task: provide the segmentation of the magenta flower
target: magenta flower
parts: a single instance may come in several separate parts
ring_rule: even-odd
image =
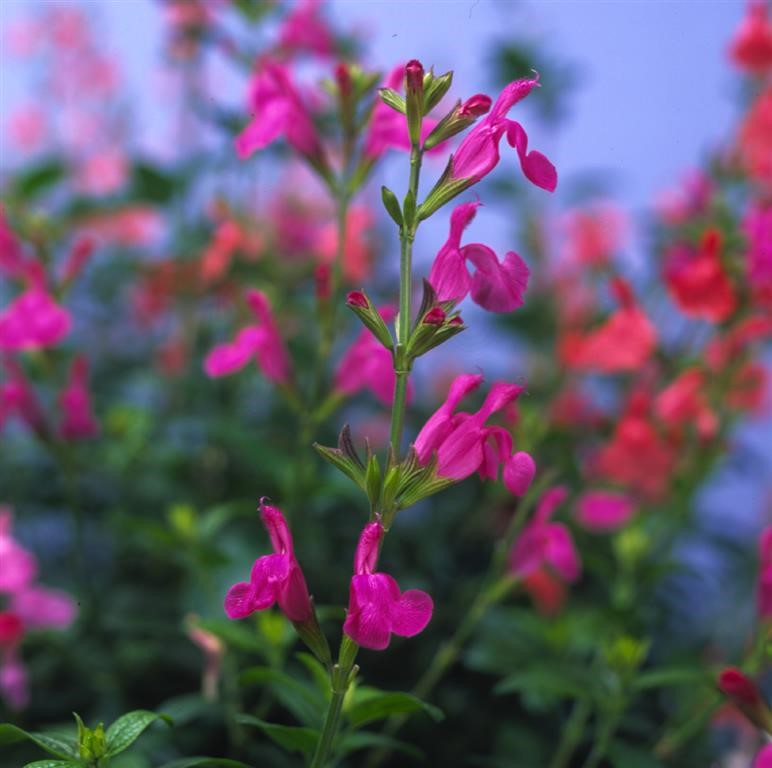
[[[752,768],[772,768],[772,745],[765,745],[756,756]]]
[[[30,273],[31,263],[25,259],[22,247],[18,239],[8,225],[3,208],[0,205],[0,273],[5,273],[8,277],[17,278],[29,277]]]
[[[15,593],[25,588],[33,582],[37,574],[37,562],[34,556],[17,542],[12,535],[12,513],[10,507],[0,505],[0,593]]]
[[[503,382],[494,383],[481,408],[475,414],[453,413],[461,400],[480,385],[483,376],[465,374],[457,377],[452,383],[445,403],[432,415],[418,434],[414,446],[421,464],[427,464],[436,454],[438,475],[456,480],[462,480],[477,471],[482,478],[495,478],[499,464],[506,462],[511,451],[511,436],[501,428],[485,425],[486,420],[494,413],[501,410],[516,399],[524,389],[520,386]]]
[[[587,490],[577,499],[574,514],[576,521],[588,530],[596,532],[607,532],[614,531],[622,527],[629,521],[636,511],[634,505],[629,497],[623,493],[604,490]]]
[[[504,88],[487,116],[472,128],[461,143],[451,159],[451,180],[466,179],[471,184],[476,183],[489,173],[500,161],[499,144],[502,137],[506,132],[509,144],[516,149],[524,175],[534,184],[549,191],[554,191],[557,184],[557,173],[550,161],[542,154],[536,151],[527,152],[528,139],[522,125],[505,117],[509,109],[526,96],[538,83],[537,79],[523,79],[511,83]]]
[[[421,590],[409,590],[403,593],[393,576],[383,573],[373,572],[377,564],[380,544],[385,531],[379,521],[366,524],[360,537],[355,554],[354,574],[351,580],[349,607],[343,630],[350,638],[363,647],[375,650],[382,650],[388,647],[392,634],[404,637],[411,637],[423,631],[431,618],[433,610],[433,602],[430,596]]]
[[[333,36],[320,14],[321,4],[320,0],[301,0],[292,11],[285,17],[279,32],[280,45],[285,50],[295,52],[306,51],[322,57],[330,56],[333,51]]]
[[[26,668],[14,650],[0,654],[0,694],[10,708],[18,711],[23,709],[29,704],[29,689]]]
[[[258,290],[251,289],[246,292],[246,300],[260,324],[250,325],[238,332],[234,341],[218,345],[207,355],[204,365],[205,372],[211,377],[218,377],[238,371],[254,358],[267,379],[278,384],[286,384],[290,377],[290,364],[287,351],[278,329],[267,296]]]
[[[67,440],[77,440],[90,438],[96,436],[99,431],[99,426],[92,411],[90,394],[88,387],[88,363],[84,357],[78,356],[72,362],[68,383],[59,396],[59,405],[62,413],[61,432],[63,438]]]
[[[226,614],[232,619],[244,618],[255,611],[265,610],[276,604],[293,623],[308,622],[313,616],[313,609],[303,573],[295,557],[292,537],[286,520],[279,509],[269,505],[262,499],[259,507],[262,520],[270,538],[274,553],[258,558],[254,563],[248,583],[237,583],[228,591],[224,605]]]
[[[0,350],[12,351],[38,349],[56,345],[69,333],[72,323],[72,319],[70,313],[58,305],[43,286],[41,281],[37,281],[10,303],[0,314]]]
[[[57,629],[65,629],[71,625],[77,614],[77,608],[73,599],[67,593],[39,586],[28,586],[13,593],[9,602],[9,607],[11,611],[20,617],[26,629],[31,630],[52,628]]]
[[[41,436],[46,434],[47,430],[44,416],[37,398],[19,362],[10,356],[4,356],[2,360],[2,367],[5,373],[5,379],[0,385],[0,428],[14,415],[23,421],[32,432]]]
[[[392,353],[382,345],[369,329],[363,329],[338,364],[334,379],[334,388],[340,393],[351,395],[364,389],[370,390],[376,398],[386,405],[392,405],[396,383],[396,378],[393,368]],[[384,321],[389,322],[395,315],[393,308],[383,307],[378,310]],[[408,397],[411,397],[412,389],[409,384]],[[356,298],[359,292],[353,292]]]
[[[286,67],[269,59],[263,59],[250,84],[249,102],[253,117],[252,121],[236,139],[236,151],[242,159],[249,157],[252,153],[267,146],[283,136],[294,149],[317,165],[324,164],[324,153],[313,121]]]
[[[505,461],[502,479],[508,490],[515,496],[523,496],[528,490],[533,480],[536,471],[536,467],[533,458],[526,452],[521,451],[514,454]]]
[[[565,582],[571,583],[579,578],[581,571],[581,563],[570,532],[564,524],[549,522],[555,508],[565,500],[568,491],[563,487],[555,487],[545,493],[532,519],[524,529],[510,553],[510,570],[521,578],[526,578],[539,571],[545,566],[552,570]]]
[[[763,529],[759,543],[759,559],[760,563],[757,587],[757,607],[759,618],[763,621],[772,618],[772,526]]]
[[[528,283],[529,271],[527,266],[518,254],[509,251],[501,263],[492,249],[482,244],[472,244],[461,247],[460,242],[464,230],[475,216],[479,201],[458,205],[452,212],[449,237],[438,253],[430,271],[429,281],[436,292],[439,300],[459,302],[470,292],[474,301],[487,310],[497,312],[508,312],[522,306],[524,293]],[[470,276],[466,263],[468,259],[477,270]]]

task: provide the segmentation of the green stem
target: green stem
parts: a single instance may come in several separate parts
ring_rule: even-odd
[[[578,700],[574,704],[570,717],[562,731],[561,738],[556,751],[550,763],[548,768],[567,768],[574,753],[581,742],[586,724],[591,712],[591,707],[587,700]]]
[[[412,285],[412,248],[418,223],[414,221],[406,221],[400,231],[400,270],[399,313],[397,331],[397,344],[394,357],[394,367],[396,378],[395,391],[391,421],[390,440],[395,460],[398,458],[401,445],[406,405],[407,386],[410,372],[411,362],[406,353],[407,342],[410,333]],[[411,150],[408,196],[412,197],[413,201],[417,200],[422,154],[420,147],[414,145]]]
[[[310,768],[324,768],[331,753],[334,741],[338,732],[344,699],[353,677],[358,669],[353,665],[360,647],[344,634],[340,647],[338,663],[333,667],[331,675],[331,696],[328,709],[316,749],[310,764]]]
[[[592,749],[581,768],[597,768],[605,756],[611,741],[617,729],[618,724],[625,707],[623,703],[607,715],[598,726],[596,739]]]

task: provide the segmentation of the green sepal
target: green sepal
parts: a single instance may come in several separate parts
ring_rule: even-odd
[[[384,207],[392,219],[399,227],[403,227],[403,221],[402,212],[397,198],[394,192],[384,185],[381,188],[381,196]]]
[[[379,89],[378,93],[382,101],[388,106],[401,114],[406,115],[407,109],[405,99],[398,93],[392,89],[383,87]]]
[[[441,100],[445,95],[451,86],[453,78],[453,72],[451,71],[436,77],[430,69],[424,79],[424,115],[428,114]]]

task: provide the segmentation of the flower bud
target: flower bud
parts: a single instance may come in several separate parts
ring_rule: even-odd
[[[754,682],[747,677],[740,669],[729,667],[722,671],[717,682],[718,689],[734,703],[737,708],[755,725],[768,733],[772,732],[772,714]]]
[[[424,149],[430,149],[464,130],[475,122],[477,118],[487,113],[491,106],[491,98],[483,94],[478,94],[471,97],[464,103],[458,102],[454,107],[435,127],[424,142]]]
[[[418,60],[410,60],[406,66],[405,73],[406,105],[409,137],[412,145],[417,147],[420,142],[421,126],[424,111],[424,68]]]
[[[393,340],[391,334],[378,310],[374,307],[365,293],[361,291],[351,291],[347,297],[347,305],[359,318],[366,327],[372,332],[375,337],[386,349],[391,350],[393,346]]]

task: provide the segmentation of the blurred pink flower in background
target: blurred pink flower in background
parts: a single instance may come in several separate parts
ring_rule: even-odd
[[[321,57],[331,56],[334,52],[334,38],[321,13],[322,7],[320,0],[299,0],[291,11],[285,17],[279,31],[279,43],[281,48],[292,53],[306,52],[315,54]]]
[[[365,328],[360,333],[343,356],[337,366],[334,378],[334,389],[344,394],[351,395],[364,389],[370,390],[380,402],[388,406],[392,404],[396,382],[396,376],[394,372],[392,354],[376,338],[371,331]],[[389,322],[395,317],[396,313],[393,307],[383,307],[378,310],[384,321]],[[409,383],[408,397],[412,397],[412,387]]]
[[[630,498],[623,493],[606,490],[587,490],[580,495],[576,501],[574,512],[574,516],[578,523],[588,530],[601,533],[614,531],[624,526],[631,519],[635,512],[635,508]]]
[[[48,124],[44,111],[34,105],[28,105],[17,108],[8,119],[8,135],[13,144],[20,150],[26,152],[32,152],[41,149],[48,136]]]
[[[562,223],[564,238],[562,256],[566,263],[572,265],[604,266],[610,264],[613,256],[622,249],[628,225],[624,212],[613,204],[608,202],[599,202],[587,208],[572,211],[566,214]]]
[[[268,380],[278,384],[288,383],[290,376],[290,366],[289,357],[275,321],[268,298],[260,291],[251,288],[246,294],[247,303],[258,321],[257,324],[247,326],[239,331],[234,341],[218,345],[207,355],[203,366],[208,376],[217,377],[230,374],[243,368],[250,360],[255,359],[264,375]]]
[[[62,437],[66,440],[81,440],[96,436],[99,432],[99,425],[92,411],[90,394],[88,387],[88,361],[82,356],[76,356],[71,364],[67,385],[59,394],[59,405],[62,416],[60,430]]]
[[[0,506],[0,593],[5,595],[7,604],[6,609],[0,613],[0,694],[12,709],[22,709],[30,702],[26,671],[19,653],[19,647],[28,631],[48,629],[67,629],[77,616],[76,603],[64,592],[43,587],[35,583],[37,572],[37,562],[35,557],[15,540],[11,533],[12,513],[9,507]]]

